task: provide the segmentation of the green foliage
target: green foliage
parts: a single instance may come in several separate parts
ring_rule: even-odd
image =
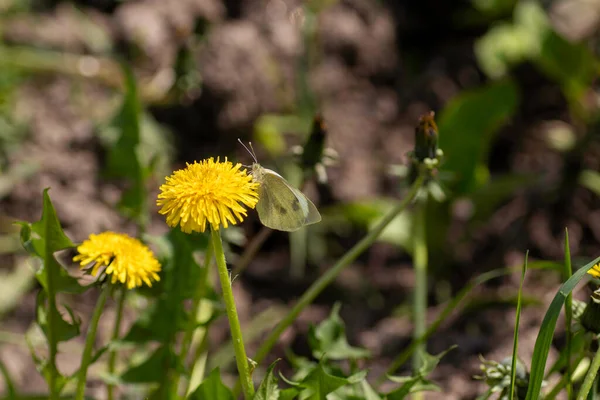
[[[549,307],[545,315],[537,337],[531,364],[531,373],[529,389],[526,400],[538,399],[540,395],[548,355],[558,318],[561,311],[568,296],[579,282],[594,265],[600,261],[600,256],[575,272],[560,288]]]
[[[396,383],[400,383],[402,385],[395,390],[387,394],[387,400],[400,400],[405,398],[411,393],[423,391],[440,391],[439,387],[428,379],[427,377],[436,367],[444,356],[457,346],[452,346],[451,348],[437,355],[431,355],[425,352],[419,352],[420,366],[414,375],[406,377],[400,377],[390,376],[389,379]]]
[[[552,30],[549,20],[541,6],[537,2],[531,1],[517,2],[514,12],[514,21],[510,23],[501,23],[494,27],[477,42],[475,49],[481,67],[490,76],[496,78],[505,76],[511,67],[521,62],[528,61],[534,62],[539,68],[543,72],[560,84],[568,98],[572,100],[577,100],[592,81],[597,71],[597,63],[588,47],[583,43],[571,43]]]
[[[41,266],[36,272],[36,276],[43,289],[38,295],[36,301],[36,320],[47,340],[49,351],[48,359],[44,360],[38,357],[32,349],[34,360],[49,384],[51,396],[56,396],[61,390],[66,381],[59,372],[56,366],[56,358],[59,342],[70,340],[79,334],[79,326],[81,321],[75,316],[70,308],[65,307],[70,316],[71,322],[66,321],[59,311],[56,297],[58,293],[82,293],[85,289],[79,285],[75,279],[69,276],[66,270],[59,264],[54,255],[56,252],[74,247],[73,243],[64,233],[46,188],[43,193],[44,198],[42,215],[40,220],[34,223],[20,222],[22,245],[30,254],[41,261]]]
[[[312,326],[309,330],[308,337],[308,341],[313,351],[313,356],[318,359],[327,360],[335,360],[358,359],[365,358],[370,356],[370,352],[366,350],[350,346],[347,341],[345,333],[345,326],[339,315],[340,305],[338,303],[333,306],[330,316],[316,327]]]
[[[189,400],[210,400],[214,399],[223,400],[233,400],[234,397],[230,389],[222,383],[219,369],[215,368],[201,384],[196,391],[187,398]]]
[[[277,380],[273,372],[275,366],[277,361],[270,365],[265,376],[258,389],[253,400],[278,400],[280,396],[280,390],[277,384]]]
[[[486,168],[487,156],[494,135],[499,129],[514,113],[518,104],[519,98],[518,88],[509,78],[501,81],[489,83],[475,90],[464,92],[450,102],[440,115],[438,123],[440,133],[439,140],[439,147],[443,149],[445,156],[444,171],[453,175],[455,181],[452,186],[453,194],[458,195],[468,193],[486,183],[489,175]]]

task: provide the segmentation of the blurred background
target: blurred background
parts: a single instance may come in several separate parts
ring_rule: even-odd
[[[530,260],[561,261],[566,226],[576,264],[600,255],[600,81],[600,0],[521,1],[505,0],[440,1],[362,0],[0,0],[0,355],[22,391],[45,392],[46,385],[36,371],[23,337],[34,319],[37,284],[12,224],[14,220],[36,221],[41,213],[42,189],[50,187],[50,195],[67,234],[76,242],[104,230],[135,233],[134,224],[114,206],[128,183],[106,173],[107,156],[119,136],[119,112],[125,89],[124,64],[134,73],[142,112],[140,154],[152,167],[149,234],[161,234],[168,230],[153,201],[165,176],[189,162],[215,156],[250,165],[252,159],[236,140],[252,141],[261,165],[277,170],[314,200],[323,215],[323,222],[310,228],[310,237],[263,232],[254,212],[245,223],[226,232],[231,262],[235,264],[250,241],[262,234],[264,242],[234,284],[242,319],[249,323],[258,315],[266,315],[257,332],[272,328],[284,311],[332,263],[346,252],[401,196],[408,183],[403,177],[419,117],[433,110],[439,127],[439,145],[445,156],[438,175],[445,195],[427,205],[427,235],[429,255],[429,320],[472,278],[497,267],[520,266],[528,249]],[[284,335],[272,358],[289,348],[299,355],[307,354],[306,335],[309,324],[324,319],[338,300],[350,342],[372,350],[371,369],[381,374],[411,339],[410,302],[413,287],[411,213],[400,216],[376,243],[335,281]],[[439,398],[473,399],[483,388],[471,378],[478,373],[479,354],[498,361],[510,354],[519,274],[497,280],[476,291],[461,312],[455,313],[429,341],[430,352],[437,353],[456,343],[460,346],[445,358],[432,377],[446,390]],[[529,361],[540,322],[561,278],[557,272],[533,271],[527,277],[520,341],[521,358]],[[316,114],[322,115],[326,128],[326,145],[338,154],[326,169],[328,182],[303,181],[292,149],[306,141]],[[71,304],[86,325],[96,297],[91,292]],[[76,368],[80,352],[66,346],[59,357],[59,366],[66,371]],[[228,339],[226,323],[210,332],[216,344]],[[64,264],[78,274],[65,256]]]

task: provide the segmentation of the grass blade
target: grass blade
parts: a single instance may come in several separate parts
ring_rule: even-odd
[[[516,371],[516,366],[518,354],[518,344],[519,328],[520,318],[522,306],[522,298],[523,286],[527,269],[528,261],[528,251],[525,256],[525,261],[522,269],[519,289],[518,293],[516,314],[514,332],[513,347],[511,367],[511,385],[509,395],[509,400],[513,400],[515,391]]]
[[[553,300],[544,318],[537,337],[532,360],[530,380],[526,400],[536,400],[540,398],[541,389],[546,362],[554,333],[558,317],[568,296],[585,275],[594,265],[600,261],[600,257],[597,258],[580,269],[571,276],[560,288]]]
[[[572,322],[572,295],[570,292],[566,299],[565,306],[565,323],[566,345],[566,373],[567,379],[566,383],[567,399],[571,400],[573,395],[572,376],[571,360],[572,346],[572,334],[571,330]],[[564,254],[565,258],[563,276],[563,280],[568,280],[572,275],[572,268],[570,250],[568,233],[568,229],[565,229],[565,233]]]

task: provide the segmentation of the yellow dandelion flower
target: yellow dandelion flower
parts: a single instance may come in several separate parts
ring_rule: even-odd
[[[600,278],[600,264],[595,264],[589,271],[588,269],[588,274],[589,274],[596,278]]]
[[[108,231],[98,234],[93,234],[77,248],[79,254],[73,258],[73,262],[79,262],[82,269],[93,263],[91,274],[96,275],[101,268],[106,267],[104,271],[107,275],[111,275],[111,283],[119,282],[126,285],[128,289],[139,287],[144,283],[152,287],[152,282],[160,279],[158,273],[161,269],[161,265],[155,257],[151,250],[140,241],[127,235]]]
[[[239,163],[234,165],[226,159],[223,163],[212,158],[190,164],[184,169],[176,171],[170,176],[166,178],[166,183],[160,186],[161,192],[158,196],[157,205],[162,208],[158,212],[166,216],[166,223],[173,228],[179,224],[183,232],[188,233],[193,231],[204,232],[208,223],[214,229],[219,229],[220,224],[227,228],[230,223],[233,225],[242,221],[247,214],[245,207],[254,208],[258,200],[257,190],[259,186]]]

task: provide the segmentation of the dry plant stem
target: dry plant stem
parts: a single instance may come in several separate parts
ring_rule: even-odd
[[[254,357],[254,361],[260,364],[265,358],[277,342],[281,334],[295,321],[298,316],[339,274],[344,269],[349,265],[373,243],[392,220],[400,214],[413,201],[422,185],[424,178],[422,173],[413,184],[409,192],[400,203],[389,212],[372,230],[329,269],[316,281],[312,285],[302,296],[296,304],[274,329],[269,336],[265,339]]]
[[[201,275],[198,286],[194,295],[193,301],[190,313],[192,319],[186,332],[182,340],[179,358],[180,362],[184,364],[188,354],[194,333],[196,330],[196,320],[197,322],[199,308],[202,300],[205,297],[206,293],[208,274],[213,254],[213,247],[209,245],[205,251],[203,268],[201,272]],[[175,379],[174,386],[177,390],[180,376],[179,373]],[[189,387],[189,380],[188,382],[188,388],[186,388],[186,394]]]
[[[77,386],[76,389],[75,400],[83,400],[84,398],[86,383],[87,371],[92,357],[93,345],[95,341],[98,324],[103,311],[109,293],[111,289],[111,285],[107,283],[101,292],[96,304],[94,312],[87,331],[85,344],[82,356],[82,360],[78,374]]]
[[[586,374],[585,378],[583,382],[577,397],[577,400],[586,400],[591,389],[597,377],[597,373],[600,366],[600,347],[599,347]]]
[[[255,391],[244,345],[243,338],[231,285],[230,275],[227,267],[219,229],[211,229],[211,233],[215,258],[220,282],[222,290],[222,294],[230,327],[238,371],[240,379],[245,400],[251,400],[254,396]]]
[[[118,339],[119,335],[123,312],[126,295],[127,291],[124,287],[119,287],[117,290],[120,292],[117,306],[117,312],[115,318],[115,322],[111,339],[114,341]],[[111,350],[109,355],[108,366],[108,374],[113,375],[114,374],[116,362],[117,351]],[[115,386],[111,384],[107,384],[107,399],[110,400],[114,399],[113,391]]]

